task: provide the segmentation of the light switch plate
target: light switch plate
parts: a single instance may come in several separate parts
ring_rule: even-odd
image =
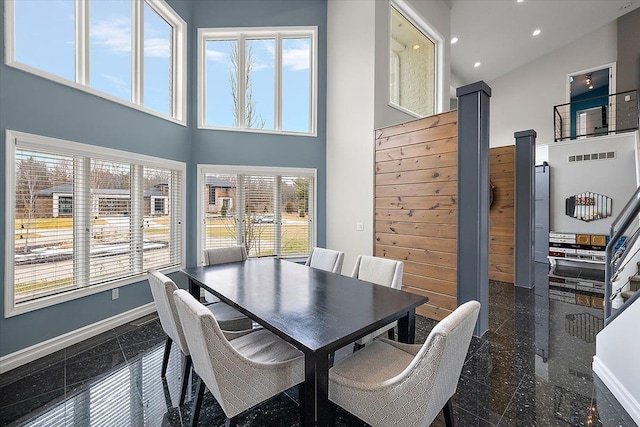
[[[112,290],[112,296],[111,294],[112,300],[115,300],[119,298],[119,288],[115,288],[113,289]]]
[[[359,231],[363,231],[364,229],[364,227],[363,222],[357,222],[356,225],[356,230]]]

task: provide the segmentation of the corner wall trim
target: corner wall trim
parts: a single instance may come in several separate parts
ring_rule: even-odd
[[[144,316],[152,313],[156,311],[155,304],[152,302],[131,310],[72,331],[7,355],[0,357],[0,375],[8,371],[72,345]]]
[[[638,425],[640,425],[640,402],[633,397],[627,389],[609,369],[605,365],[597,356],[594,356],[592,367],[594,371],[618,401]]]

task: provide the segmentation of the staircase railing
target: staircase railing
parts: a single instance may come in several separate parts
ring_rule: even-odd
[[[604,312],[605,326],[612,321],[637,299],[640,298],[640,292],[636,292],[633,297],[628,299],[622,306],[612,313],[612,300],[617,294],[613,294],[612,285],[613,280],[624,267],[630,258],[635,259],[633,251],[639,252],[636,244],[640,236],[640,224],[639,220],[640,210],[640,187],[638,187],[621,212],[612,223],[609,230],[610,239],[606,247],[605,254],[606,258],[605,267],[605,291]]]
[[[554,106],[554,138],[555,142],[579,138],[615,134],[638,130],[640,125],[639,121],[640,101],[637,90],[633,90],[615,94],[593,97]],[[579,116],[584,113],[583,119]]]

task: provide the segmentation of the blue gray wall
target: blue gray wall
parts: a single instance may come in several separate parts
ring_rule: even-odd
[[[318,168],[318,244],[325,242],[325,145],[326,57],[326,0],[292,1],[200,1],[166,0],[189,25],[188,126],[182,126],[107,100],[83,92],[0,64],[0,139],[2,143],[0,167],[0,210],[5,210],[5,130],[9,129],[187,162],[187,265],[195,265],[196,225],[196,163],[304,167]],[[317,25],[319,29],[319,70],[318,137],[299,137],[202,130],[196,130],[196,41],[197,27],[232,26],[273,26],[278,25]],[[112,302],[110,292],[103,292],[9,318],[0,317],[0,357],[149,303],[152,299],[147,282],[143,281],[120,288],[120,298]],[[4,50],[4,21],[0,19],[0,45]],[[0,277],[4,278],[4,257],[0,257]],[[4,304],[4,280],[0,293],[0,309]],[[4,244],[6,236],[2,225],[0,235]]]

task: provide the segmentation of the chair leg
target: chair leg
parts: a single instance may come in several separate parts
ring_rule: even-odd
[[[192,359],[190,355],[185,356],[185,364],[182,383],[179,405],[183,405],[185,399],[190,376],[192,363]]]
[[[454,419],[454,415],[452,406],[452,402],[451,398],[450,398],[442,409],[445,420],[445,423],[446,427],[455,427]]]
[[[162,364],[161,375],[162,379],[166,376],[166,372],[168,364],[168,360],[170,355],[172,344],[172,340],[171,338],[167,336]]]
[[[226,418],[225,423],[225,427],[236,427],[237,425],[237,417],[232,417],[230,418]]]
[[[394,329],[389,329],[388,332],[388,339],[391,340],[395,340],[395,334]]]
[[[198,423],[199,418],[199,414],[202,404],[205,389],[205,385],[201,378],[198,379],[197,387],[196,398],[194,402],[192,415],[191,422],[191,427],[196,427]]]
[[[330,368],[333,367],[335,360],[335,353],[330,353],[329,356],[329,366]]]
[[[304,421],[305,417],[305,391],[304,382],[303,382],[298,385],[298,393],[299,409],[300,425],[302,425]]]

